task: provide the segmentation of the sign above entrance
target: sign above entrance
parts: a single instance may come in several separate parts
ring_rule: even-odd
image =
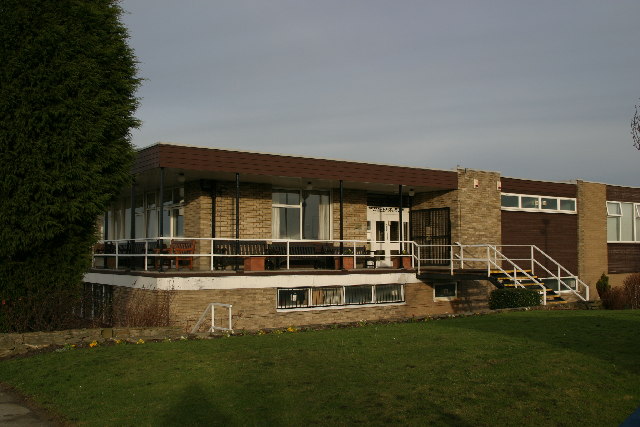
[[[368,207],[368,210],[372,212],[389,213],[398,213],[400,208],[396,207]],[[403,212],[407,210],[405,209],[404,208]]]

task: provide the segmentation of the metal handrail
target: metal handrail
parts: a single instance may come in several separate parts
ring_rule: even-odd
[[[191,253],[183,255],[196,258],[201,257],[210,258],[210,269],[214,270],[214,258],[240,258],[270,256],[274,254],[254,253],[245,253],[241,254],[233,253],[214,253],[215,242],[263,242],[267,244],[284,243],[286,250],[281,254],[277,254],[285,259],[287,269],[289,269],[291,257],[301,258],[352,257],[355,265],[357,258],[373,256],[370,249],[371,240],[365,240],[329,239],[325,240],[315,239],[287,239],[225,238],[221,237],[217,238],[164,237],[150,238],[99,240],[100,244],[112,244],[115,248],[114,253],[96,253],[92,251],[92,257],[115,258],[115,268],[118,269],[119,258],[144,258],[144,270],[147,271],[147,257],[162,258],[171,258],[176,256],[175,254],[163,253],[150,253],[149,244],[161,241],[169,242],[173,240],[191,240],[209,243],[209,253]],[[323,243],[336,249],[342,243],[343,253],[322,253],[304,254],[292,253],[290,245],[299,243],[304,244],[314,244]],[[119,246],[136,242],[144,244],[144,253],[121,253]],[[390,244],[401,244],[409,250],[407,254],[399,254],[412,257],[412,267],[414,263],[415,253],[414,255],[413,241],[389,241]],[[363,246],[367,248],[368,254],[357,254],[357,248]]]
[[[211,326],[206,332],[223,331],[233,332],[232,325],[232,304],[218,303],[210,303],[206,308],[195,325],[192,329],[191,333],[194,334],[198,331],[206,316],[208,311],[211,311]],[[228,328],[220,326],[215,326],[215,308],[216,306],[228,308]]]

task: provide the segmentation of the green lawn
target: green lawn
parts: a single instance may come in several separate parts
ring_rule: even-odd
[[[640,405],[640,311],[534,311],[402,324],[376,325],[345,329],[235,337],[212,340],[119,345],[74,350],[0,362],[0,381],[14,386],[70,420],[84,425],[225,425],[386,424],[471,426],[484,425],[618,425]]]

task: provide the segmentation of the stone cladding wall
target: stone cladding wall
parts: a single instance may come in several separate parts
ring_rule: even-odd
[[[500,179],[499,173],[464,169],[458,169],[458,190],[417,193],[414,199],[413,210],[423,209],[449,207],[450,213],[452,242],[459,242],[463,244],[501,244],[501,211],[500,192],[497,185]]]
[[[367,192],[359,190],[350,190],[344,189],[343,213],[344,219],[343,224],[344,240],[366,240],[367,236]],[[340,239],[340,194],[338,189],[333,189],[332,194],[333,210],[333,239]]]
[[[277,290],[273,288],[228,289],[185,291],[175,291],[172,301],[171,312],[172,323],[188,332],[196,323],[210,302],[233,304],[233,328],[250,330],[347,322],[401,319],[435,314],[468,312],[488,308],[488,294],[494,287],[489,282],[463,281],[458,284],[458,298],[451,301],[434,301],[433,285],[426,283],[405,284],[405,304],[383,305],[351,308],[320,309],[277,311]],[[228,324],[226,308],[216,308],[216,323],[224,326]]]
[[[590,287],[590,299],[596,299],[598,296],[595,285],[601,274],[608,271],[607,231],[606,192],[606,185],[597,183],[578,181],[577,207],[578,211],[578,276]],[[615,280],[610,284],[615,285]]]
[[[0,334],[0,358],[21,354],[51,346],[56,346],[88,344],[94,341],[101,343],[112,339],[130,342],[135,342],[140,339],[145,340],[179,339],[183,333],[182,328],[174,327],[150,327],[128,328],[109,328],[81,329],[47,332]]]

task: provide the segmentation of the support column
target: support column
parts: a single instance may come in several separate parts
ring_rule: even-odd
[[[135,211],[136,205],[136,185],[134,182],[131,186],[131,201],[130,224],[130,238],[133,242],[136,236]]]
[[[235,212],[235,216],[236,216],[235,220],[236,224],[235,223],[236,249],[236,254],[240,254],[240,243],[238,239],[240,238],[240,202],[239,204],[240,196],[240,182],[239,173],[236,173],[236,191]],[[235,264],[235,270],[237,271],[239,268],[239,258],[234,256]]]
[[[343,243],[344,235],[344,189],[343,180],[340,180],[339,185],[339,202],[340,210],[339,208],[340,214],[340,254],[343,255],[344,249],[344,241]],[[341,270],[343,267],[343,256],[341,256],[339,264]]]
[[[401,256],[403,249],[403,214],[403,185],[399,185],[399,241],[400,239],[399,248],[399,253]]]
[[[164,186],[164,167],[160,167],[160,171],[158,205],[158,210],[159,214],[158,225],[159,228],[158,233],[158,248],[161,254],[163,253],[162,249],[164,248],[163,231],[164,226],[163,219],[163,208]],[[162,272],[165,259],[161,257],[160,262],[159,271]]]

